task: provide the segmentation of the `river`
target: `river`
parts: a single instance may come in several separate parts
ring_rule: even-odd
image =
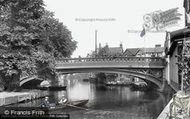
[[[70,115],[70,119],[156,119],[161,112],[164,108],[171,98],[172,94],[163,94],[156,91],[147,92],[137,91],[133,91],[128,87],[123,87],[115,86],[109,87],[98,85],[93,84],[88,82],[84,82],[77,80],[69,80],[68,84],[67,91],[54,92],[50,92],[50,102],[54,102],[58,100],[64,95],[68,97],[68,100],[72,100],[89,99],[89,102],[82,108],[86,108],[90,110],[88,110],[73,108],[65,109],[64,111],[60,111],[54,112],[59,114],[64,113],[69,113]],[[20,105],[29,106],[33,106],[38,105],[40,104],[42,100],[38,100],[38,101],[29,104],[19,104],[20,107]]]
[[[91,84],[87,82],[81,82],[79,81],[74,84],[68,88],[68,96],[69,100],[85,99],[89,99],[89,101],[86,106],[86,108],[90,109],[88,111],[84,110],[74,109],[76,110],[70,110],[66,113],[70,113],[71,119],[156,119],[163,109],[168,102],[171,97],[170,96],[172,95],[164,95],[161,93],[155,91],[149,92],[133,91],[128,87],[119,87],[117,86],[107,87],[99,85]]]

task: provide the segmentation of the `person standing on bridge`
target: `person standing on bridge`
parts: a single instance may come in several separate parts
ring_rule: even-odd
[[[81,58],[80,54],[78,58],[80,62],[82,61]]]

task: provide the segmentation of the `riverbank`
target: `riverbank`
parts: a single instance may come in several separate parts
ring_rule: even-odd
[[[30,90],[32,91],[15,92],[0,92],[0,106],[8,105],[18,103],[20,102],[32,100],[44,97],[48,95],[48,92],[46,91],[34,90]]]
[[[164,119],[162,118],[167,119],[174,118],[178,119],[177,118],[183,119],[181,118],[185,119],[189,119],[190,115],[190,94],[188,92],[184,93],[183,91],[178,91],[173,97],[161,113],[157,119]]]
[[[169,119],[170,105],[173,101],[173,100],[172,98],[169,102],[160,114],[157,119]]]

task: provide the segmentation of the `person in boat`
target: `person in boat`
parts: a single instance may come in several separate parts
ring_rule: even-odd
[[[45,97],[45,99],[42,104],[42,107],[46,107],[51,108],[55,107],[55,104],[49,102],[49,97]]]
[[[66,104],[68,100],[67,99],[64,95],[61,100],[60,99],[59,104]]]
[[[45,98],[42,104],[42,107],[50,107],[49,97],[45,97]]]

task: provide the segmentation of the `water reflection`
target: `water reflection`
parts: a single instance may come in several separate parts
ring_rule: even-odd
[[[108,87],[101,85],[96,85],[86,82],[76,81],[76,80],[73,82],[71,81],[68,88],[68,98],[71,100],[89,99],[89,101],[87,105],[86,106],[90,109],[89,111],[79,110],[74,109],[69,111],[65,110],[67,113],[71,114],[72,119],[85,119],[83,118],[92,119],[98,119],[102,118],[102,119],[106,118],[113,119],[156,119],[156,118],[160,113],[164,107],[167,103],[168,97],[165,96],[160,93],[156,92],[149,92],[133,91],[128,87]]]
[[[90,97],[90,85],[87,85],[76,82],[79,83],[77,85],[73,85],[69,84],[67,90],[68,88],[67,92],[68,90],[67,95],[68,93],[68,100],[72,101],[79,100],[89,99]]]
[[[128,87],[107,87],[103,85],[99,85],[91,84],[88,82],[81,82],[83,81],[69,79],[67,83],[67,91],[49,92],[50,96],[50,101],[53,103],[58,102],[62,97],[64,95],[68,97],[68,99],[73,101],[76,100],[89,99],[89,102],[87,104],[85,108],[86,108],[90,109],[88,111],[81,109],[73,108],[56,111],[55,113],[61,114],[62,113],[69,113],[71,117],[71,119],[156,119],[156,118],[161,112],[171,97],[173,95],[164,95],[160,93],[153,91],[155,92],[149,92],[133,91]],[[36,106],[41,104],[42,100],[38,100],[29,103],[19,104],[16,105],[18,106]]]

